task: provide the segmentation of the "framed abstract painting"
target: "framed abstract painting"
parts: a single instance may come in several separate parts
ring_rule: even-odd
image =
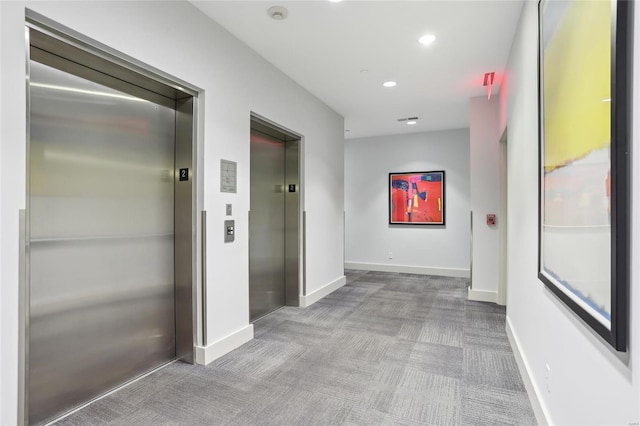
[[[418,225],[445,225],[445,171],[429,171],[426,172],[389,173],[389,224]]]
[[[541,0],[539,4],[539,229],[538,277],[557,297],[616,350],[626,352],[628,327],[629,255],[629,177],[630,105],[631,83],[631,26],[633,14],[630,1]]]

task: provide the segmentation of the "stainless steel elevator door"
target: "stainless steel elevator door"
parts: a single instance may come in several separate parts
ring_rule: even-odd
[[[253,321],[285,305],[285,147],[285,143],[253,131],[250,138],[250,203],[249,256],[250,281],[249,286],[250,320]]]
[[[43,423],[173,359],[175,355],[174,280],[174,205],[175,111],[38,63],[31,60],[30,82],[29,224],[30,278],[28,381],[29,423]]]

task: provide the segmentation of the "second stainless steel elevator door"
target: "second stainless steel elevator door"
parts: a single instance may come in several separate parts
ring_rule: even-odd
[[[249,285],[250,320],[253,321],[285,305],[285,143],[253,131],[250,139],[250,202],[249,257],[250,281]]]
[[[175,111],[31,60],[30,68],[30,138],[29,171],[30,283],[28,376],[29,424],[43,423],[125,382],[175,358],[174,277],[174,201]]]

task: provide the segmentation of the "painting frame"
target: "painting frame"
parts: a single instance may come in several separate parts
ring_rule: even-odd
[[[389,173],[388,188],[388,225],[433,226],[446,226],[446,183],[444,170],[430,171],[404,172]]]
[[[569,31],[574,37],[571,45],[588,42],[576,36],[575,28],[566,28],[570,11],[558,18],[558,14],[548,16],[554,27],[550,29],[551,24],[545,25],[546,6],[553,0],[538,0],[538,128],[539,132],[538,197],[538,277],[544,285],[603,339],[617,351],[626,353],[628,341],[628,306],[630,267],[630,166],[629,149],[631,130],[631,82],[633,5],[627,0],[610,0],[611,12],[606,18],[610,21],[610,56],[608,81],[603,83],[608,86],[610,97],[601,101],[611,103],[608,112],[609,137],[608,146],[590,151],[583,158],[564,156],[571,159],[564,164],[550,160],[554,142],[566,145],[588,143],[571,133],[551,133],[554,116],[563,102],[557,100],[563,95],[549,96],[552,100],[545,99],[545,89],[552,95],[557,95],[549,89],[554,81],[553,66],[545,64],[545,53],[550,59],[559,57],[550,53],[559,43],[552,44],[559,31]],[[606,193],[608,220],[608,246],[599,245],[608,256],[602,257],[600,263],[608,264],[608,283],[603,280],[598,290],[608,293],[607,303],[600,303],[595,297],[596,291],[585,291],[589,284],[576,280],[577,285],[551,269],[550,263],[575,265],[575,270],[592,268],[588,260],[577,256],[576,250],[563,251],[564,259],[552,259],[550,253],[559,254],[561,246],[553,243],[563,240],[553,233],[588,232],[597,226],[553,226],[553,221],[561,216],[553,214],[558,204],[568,198],[559,179],[561,168],[565,187],[569,181],[567,169],[577,170],[580,160],[580,172],[589,178],[585,164],[594,161],[586,157],[594,157],[599,150],[608,151],[609,169],[601,190]],[[565,217],[577,217],[577,209],[559,207],[563,219],[557,222],[565,225]],[[595,127],[591,121],[583,120],[573,129]],[[574,60],[576,55],[564,54],[565,62]],[[587,189],[571,187],[569,191],[591,191]],[[570,8],[573,3],[565,2],[561,7]],[[593,85],[604,82],[596,80]],[[569,153],[576,153],[565,147]]]

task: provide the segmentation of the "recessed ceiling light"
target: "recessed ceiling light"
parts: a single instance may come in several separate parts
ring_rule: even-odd
[[[414,125],[418,122],[414,121],[409,121],[408,120],[407,125]]]
[[[393,81],[386,81],[388,82],[384,82],[383,85],[385,87],[393,87],[397,85],[397,82]]]
[[[335,2],[335,3],[343,1],[341,0],[328,0],[331,2]]]
[[[422,36],[418,39],[418,41],[419,43],[425,45],[429,45],[433,43],[436,39],[436,36],[432,34],[426,34]]]

